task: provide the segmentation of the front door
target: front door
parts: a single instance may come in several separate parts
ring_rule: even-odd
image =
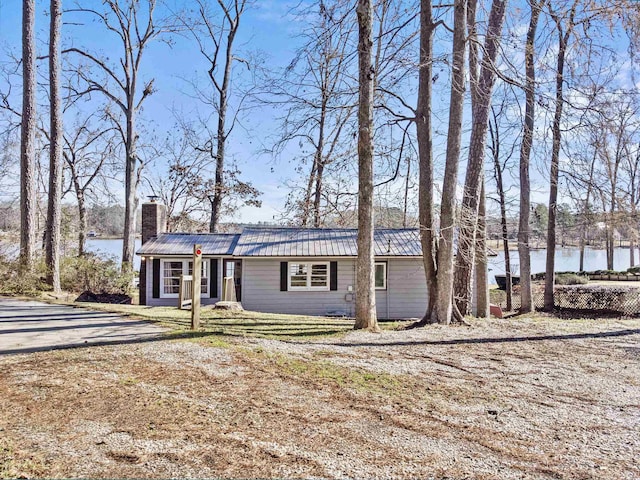
[[[224,277],[229,277],[234,279],[233,282],[235,286],[236,298],[238,302],[241,302],[241,289],[242,267],[242,260],[232,260],[224,259]]]

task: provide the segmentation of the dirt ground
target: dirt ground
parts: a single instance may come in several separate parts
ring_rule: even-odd
[[[470,327],[431,327],[406,331],[355,332],[339,337],[300,341],[208,336],[190,340],[171,340],[0,357],[0,476],[54,477],[346,477],[467,479],[640,479],[640,320],[565,320],[538,318],[530,320],[497,320],[477,322]]]

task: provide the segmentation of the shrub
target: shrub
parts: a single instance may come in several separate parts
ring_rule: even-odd
[[[92,254],[88,254],[84,257],[61,257],[61,287],[63,291],[80,292],[88,290],[97,293],[120,294],[128,294],[131,288],[133,277],[133,273],[124,274],[120,272],[120,265],[113,259],[102,259]],[[39,292],[50,290],[49,286],[45,283],[46,273],[44,259],[38,257],[31,272],[21,272],[19,266],[19,260],[0,253],[0,294],[36,296]]]
[[[122,294],[127,294],[131,288],[133,277],[133,273],[121,273],[120,266],[115,260],[110,258],[105,260],[93,254],[87,254],[82,257],[63,257],[61,264],[61,286],[63,290],[78,292],[89,291],[97,293]]]
[[[556,285],[583,285],[588,283],[588,277],[587,277],[573,273],[563,273],[555,275],[555,281],[554,281]]]
[[[18,259],[8,259],[5,257],[0,257],[0,278],[2,278],[2,282],[0,282],[0,293],[10,295],[21,295],[34,296],[40,291],[45,290],[47,286],[44,281],[45,275],[44,262],[40,261],[36,262],[33,270],[29,272],[21,272]]]
[[[640,266],[635,266],[627,269],[627,272],[631,274],[640,274]]]

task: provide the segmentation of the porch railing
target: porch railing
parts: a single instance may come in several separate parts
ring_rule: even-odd
[[[179,309],[191,309],[193,297],[193,279],[192,275],[180,275],[179,294]]]
[[[236,291],[235,282],[233,277],[223,277],[223,291],[222,300],[229,302],[237,302],[237,298]]]

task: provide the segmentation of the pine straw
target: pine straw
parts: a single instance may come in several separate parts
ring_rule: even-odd
[[[477,322],[470,327],[440,327],[374,334],[356,331],[341,338],[299,342],[212,336],[189,341],[164,341],[0,357],[0,457],[3,476],[120,477],[393,477],[505,479],[518,478],[569,478],[628,479],[640,477],[640,471],[634,454],[639,450],[640,386],[640,320],[575,321],[540,318],[533,320]]]

